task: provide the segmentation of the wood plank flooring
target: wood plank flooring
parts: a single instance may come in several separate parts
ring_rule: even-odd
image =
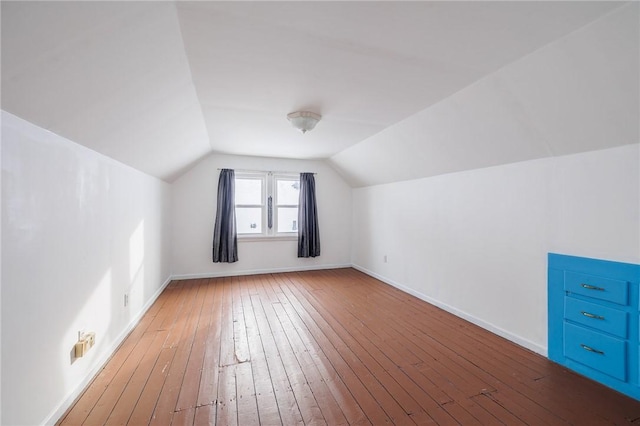
[[[278,425],[417,424],[450,425],[607,425],[640,424],[640,403],[554,364],[544,358],[353,269],[334,270],[181,281],[172,282],[58,424],[65,425],[129,424],[134,425]]]

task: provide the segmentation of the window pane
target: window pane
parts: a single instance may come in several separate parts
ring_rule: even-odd
[[[299,199],[299,190],[300,186],[298,180],[285,180],[277,179],[277,201],[278,205],[298,205]]]
[[[235,181],[236,185],[235,190],[235,204],[238,205],[249,204],[258,205],[262,205],[262,179],[240,178],[236,178]]]
[[[250,207],[251,208],[243,207],[236,207],[237,234],[260,234],[262,231],[262,208]]]
[[[278,207],[277,212],[277,232],[298,232],[298,207]]]

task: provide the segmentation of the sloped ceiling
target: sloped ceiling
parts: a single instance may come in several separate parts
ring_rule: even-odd
[[[397,156],[397,128],[481,80],[624,5],[614,2],[153,2],[2,2],[2,109],[161,179],[172,181],[195,162],[211,153],[300,158],[328,158],[356,186],[405,178],[397,173],[380,180],[373,166]],[[435,174],[455,169],[487,166],[488,161],[476,161],[460,147],[447,153],[410,136],[402,149],[425,145],[419,153],[440,166],[418,174]],[[289,126],[285,114],[304,108],[324,115],[314,131],[302,136]],[[500,162],[530,156],[552,155],[552,150],[529,146],[526,138],[519,155],[497,157]],[[502,148],[485,139],[487,153],[500,152]]]
[[[609,148],[640,142],[640,20],[639,3],[634,3],[614,11],[606,17],[506,66],[432,106],[333,156],[329,161],[354,186],[366,186],[420,178],[535,159]]]

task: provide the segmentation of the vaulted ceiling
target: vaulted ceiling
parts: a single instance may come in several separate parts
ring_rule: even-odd
[[[337,157],[342,168],[349,160],[349,148],[355,157],[388,129],[452,96],[487,76],[623,6],[617,2],[227,2],[186,1],[172,2],[2,2],[2,109],[156,177],[171,181],[200,159],[212,153],[309,159]],[[285,120],[288,112],[308,109],[324,116],[315,130],[302,136]]]

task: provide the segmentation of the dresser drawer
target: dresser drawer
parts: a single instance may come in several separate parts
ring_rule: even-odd
[[[564,288],[566,291],[597,299],[624,305],[628,305],[628,282],[573,272],[565,271],[565,277]]]
[[[579,326],[566,323],[564,325],[564,353],[566,357],[625,382],[627,373],[626,368],[626,342],[616,338],[607,336],[597,332],[591,331]]]
[[[569,297],[565,297],[564,318],[571,321],[588,326],[619,337],[625,339],[627,338],[628,329],[627,312],[576,299]]]

